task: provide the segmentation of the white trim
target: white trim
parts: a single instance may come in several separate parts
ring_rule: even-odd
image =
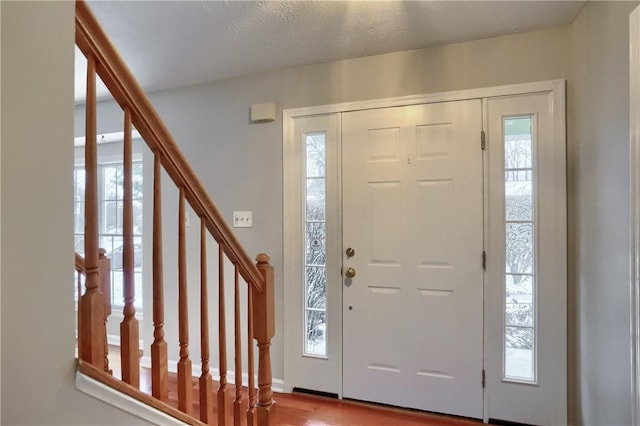
[[[272,378],[272,392],[284,393],[284,379]],[[202,368],[200,364],[192,363],[192,377],[199,378]],[[169,372],[177,374],[177,361],[173,360],[167,360],[167,366]],[[140,361],[140,366],[146,368],[151,368],[151,360],[150,356],[143,356]],[[231,370],[227,370],[227,378],[228,386],[234,386],[235,380],[235,373]],[[211,368],[210,370],[213,380],[217,380],[220,376],[218,368]],[[242,373],[243,380],[242,381],[243,386],[248,386],[248,373]],[[258,380],[257,372],[254,377],[254,381],[257,387]]]
[[[350,102],[336,104],[297,108],[283,110],[283,129],[288,130],[294,125],[288,121],[296,117],[372,109],[431,103],[484,98],[542,92],[549,92],[565,85],[563,79],[491,87],[425,94]],[[282,133],[287,137],[289,133]]]
[[[486,389],[489,410],[488,417],[529,424],[567,424],[566,378],[567,364],[566,306],[567,247],[566,220],[566,167],[565,96],[564,83],[549,92],[488,99],[486,109],[487,115],[486,129],[488,164],[486,195],[488,225],[486,229],[487,270],[485,280],[485,351]],[[537,171],[534,186],[536,195],[534,220],[536,233],[535,296],[537,302],[536,329],[536,362],[538,387],[503,380],[504,328],[504,234],[500,231],[504,225],[504,193],[499,183],[504,179],[503,138],[502,118],[536,111],[538,123],[536,155]]]
[[[105,143],[118,142],[122,142],[124,139],[124,131],[117,132],[98,134],[96,138],[98,144]],[[76,147],[85,145],[86,136],[80,136],[74,138],[74,146]],[[138,139],[142,138],[137,130],[132,130],[132,140]]]
[[[632,425],[640,426],[640,7],[637,7],[630,15],[630,175],[631,179],[630,194],[631,224],[631,255],[630,259],[631,275],[630,291],[631,347],[631,363],[632,409]]]
[[[295,184],[286,180],[294,178],[294,167],[287,167],[287,161],[291,161],[291,156],[296,152],[290,148],[295,138],[294,129],[296,118],[371,109],[464,100],[493,98],[505,96],[520,95],[535,93],[550,92],[553,99],[551,114],[555,117],[557,126],[553,137],[566,144],[565,136],[566,120],[564,108],[565,90],[565,79],[560,79],[544,81],[463,90],[359,101],[317,106],[287,109],[283,110],[283,188],[286,189]],[[285,249],[283,276],[285,295],[290,287],[297,280],[286,254],[293,249],[291,245],[291,230],[285,225],[284,244],[290,248]],[[286,216],[296,209],[287,203],[286,195],[283,201],[283,209],[286,225]],[[488,421],[488,399],[485,391],[484,402],[484,421]],[[286,341],[292,337],[285,331],[284,340],[285,360],[290,347]],[[563,211],[566,219],[566,206],[559,208]],[[486,181],[483,188],[486,194],[488,184]],[[287,363],[285,362],[285,377],[288,377],[287,370]],[[285,324],[287,324],[287,310],[285,306]],[[487,117],[483,117],[483,123],[486,124]],[[488,222],[485,215],[485,227]],[[291,387],[285,384],[285,390]],[[486,157],[483,164],[487,165]],[[342,295],[341,288],[340,299]]]
[[[121,345],[121,336],[119,335],[108,334],[107,337],[107,343],[109,346],[120,347]],[[139,347],[140,349],[144,348],[144,342],[143,340],[139,340]],[[76,336],[77,334],[77,329],[76,331]]]
[[[116,390],[86,375],[79,371],[76,371],[76,386],[78,390],[96,398],[122,410],[133,415],[157,425],[167,426],[174,425],[178,426],[187,424],[181,421]]]

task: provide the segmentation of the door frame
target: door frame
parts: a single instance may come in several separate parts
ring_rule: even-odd
[[[296,310],[300,310],[304,307],[292,302],[298,300],[292,286],[299,285],[300,279],[296,274],[294,265],[302,262],[303,245],[302,230],[291,225],[300,221],[295,215],[299,210],[298,206],[302,203],[299,190],[297,197],[289,189],[299,186],[301,177],[296,175],[299,149],[295,149],[295,139],[294,128],[296,119],[321,115],[334,114],[338,115],[344,112],[463,100],[478,99],[543,92],[550,92],[560,101],[556,104],[564,107],[565,79],[544,81],[462,90],[377,99],[298,108],[287,109],[283,110],[283,238],[284,268],[283,272],[284,300],[291,303],[284,303],[284,391],[289,393],[294,385],[295,379],[292,375],[291,361],[300,356],[300,349],[296,343],[301,325],[288,320]],[[342,398],[342,376],[340,372],[336,385],[338,397]],[[341,194],[327,194],[327,197],[337,197],[338,212],[342,212]],[[342,247],[341,228],[339,234],[332,237],[338,239],[338,247]],[[485,417],[487,412],[487,392],[484,396]],[[327,256],[338,256],[342,258],[341,253],[328,253]],[[341,372],[342,360],[332,360],[339,363],[338,371]],[[559,136],[564,144],[566,137],[564,133]],[[342,287],[341,285],[339,303],[342,304]],[[486,321],[482,328],[486,337]],[[342,342],[341,326],[338,340]],[[564,111],[562,111],[563,125],[564,126]],[[486,358],[486,344],[483,351]],[[341,144],[340,137],[337,144]],[[485,168],[485,182],[487,181]]]
[[[631,183],[630,187],[631,233],[631,254],[630,258],[631,278],[630,289],[631,301],[630,305],[631,333],[630,337],[632,357],[631,363],[632,405],[632,425],[640,426],[640,5],[630,15],[630,165],[630,173]]]

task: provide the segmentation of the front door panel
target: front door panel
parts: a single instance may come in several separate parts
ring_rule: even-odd
[[[482,266],[483,232],[481,124],[481,101],[472,100],[343,113],[343,250],[351,247],[355,254],[344,257],[343,304],[343,397],[478,418],[482,417],[483,273]]]

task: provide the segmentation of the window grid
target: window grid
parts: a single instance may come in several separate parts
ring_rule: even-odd
[[[327,352],[326,343],[326,326],[327,322],[326,303],[326,205],[325,134],[305,134],[304,141],[306,164],[304,172],[305,216],[304,226],[305,230],[304,313],[304,345],[303,352],[308,355],[325,357]]]
[[[98,168],[99,204],[100,209],[99,228],[99,246],[105,249],[111,261],[111,301],[114,306],[124,306],[123,279],[123,253],[122,249],[123,239],[122,215],[124,205],[123,188],[124,168],[123,163],[100,163]],[[134,246],[134,269],[135,291],[136,296],[134,304],[136,308],[142,310],[142,205],[143,200],[142,183],[142,162],[137,160],[133,164]],[[84,254],[84,181],[85,171],[83,167],[75,167],[74,172],[74,185],[75,249],[80,254]]]
[[[505,190],[505,264],[504,347],[504,379],[535,382],[536,378],[535,353],[536,355],[535,328],[536,309],[535,302],[535,257],[534,178],[532,121],[532,117],[511,117],[503,120],[505,157],[504,162]]]

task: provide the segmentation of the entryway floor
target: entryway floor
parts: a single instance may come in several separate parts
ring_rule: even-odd
[[[386,407],[382,407],[370,404],[292,393],[294,394],[277,394],[273,397],[277,402],[275,415],[276,424],[288,426],[389,426],[416,426],[420,425],[437,426],[477,426],[483,423],[479,421],[461,418]]]
[[[273,394],[276,402],[274,409],[274,424],[281,426],[478,426],[483,423],[478,420],[435,414],[358,402],[297,393],[277,393]],[[169,404],[177,408],[177,381],[176,374],[169,373]],[[151,378],[150,370],[146,368],[141,368],[140,383],[140,390],[146,393],[151,394]],[[116,348],[111,348],[109,358],[114,377],[120,378],[120,359]],[[228,420],[226,424],[233,424],[232,413],[232,401],[235,390],[233,384],[227,384],[227,405],[226,409]],[[199,412],[198,391],[198,380],[193,378],[193,389],[194,413],[197,418]],[[244,407],[246,411],[246,388],[243,388]],[[218,384],[214,382],[214,389],[218,389]]]

